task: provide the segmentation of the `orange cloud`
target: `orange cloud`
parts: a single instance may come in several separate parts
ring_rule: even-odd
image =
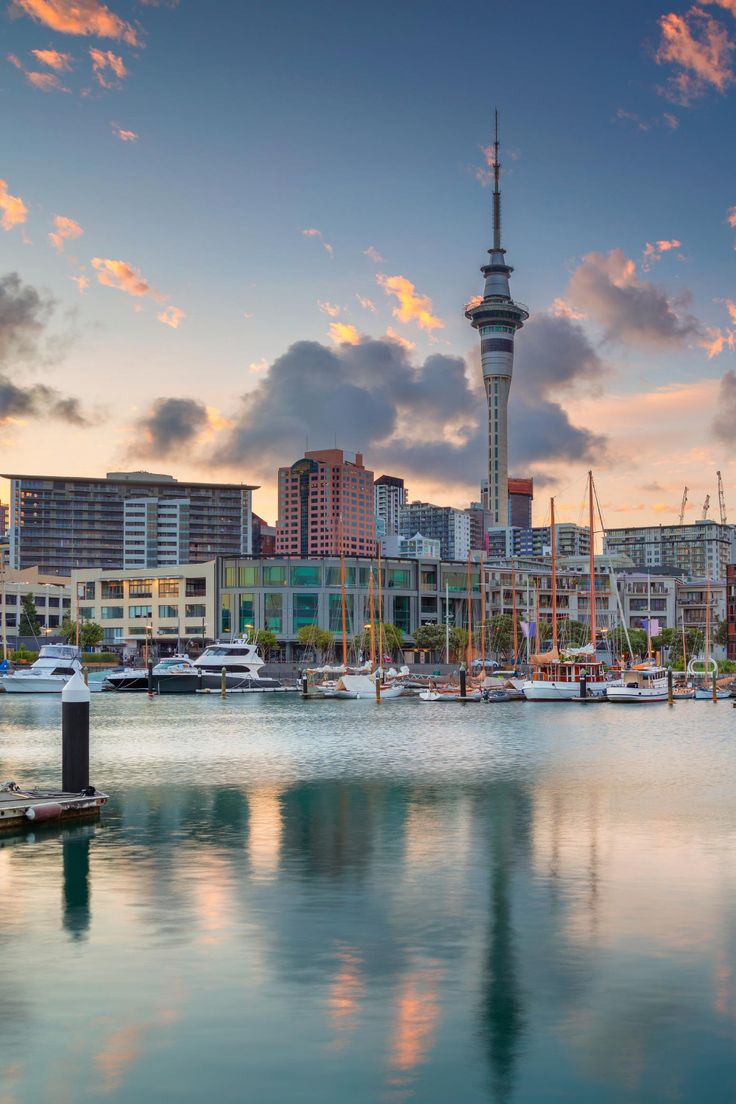
[[[269,362],[266,358],[262,358],[257,361],[249,362],[248,369],[249,373],[255,375],[259,375],[268,370],[269,366]]]
[[[676,239],[670,240],[659,240],[653,243],[647,242],[643,254],[642,267],[644,271],[649,271],[652,265],[660,260],[663,254],[672,250],[681,248],[682,242]]]
[[[579,321],[583,320],[587,317],[585,313],[575,310],[569,302],[561,297],[557,297],[553,302],[551,309],[551,313],[556,317],[562,317],[567,318],[573,321]]]
[[[7,55],[7,60],[18,69],[22,71],[23,69],[23,65],[19,58],[14,54]]]
[[[465,311],[471,310],[482,302],[483,298],[480,294],[476,294],[478,295],[471,296],[469,300],[465,303],[464,310]]]
[[[100,85],[108,89],[114,87],[116,83],[115,77],[119,81],[127,77],[127,71],[123,59],[111,51],[104,51],[97,48],[90,48],[89,52],[92,62],[94,75]],[[113,77],[109,75],[108,70],[112,73]]]
[[[54,216],[53,222],[55,230],[48,235],[50,242],[59,253],[63,252],[64,246],[64,240],[79,238],[83,233],[83,229],[75,220],[62,216]]]
[[[727,213],[727,218],[728,222],[731,227],[736,228],[736,206],[732,206]]]
[[[376,306],[370,298],[363,296],[356,292],[356,298],[360,305],[365,309],[371,312],[376,312]]]
[[[671,78],[662,92],[674,101],[687,105],[695,98],[703,94],[709,85],[722,93],[735,80],[730,58],[735,44],[729,37],[725,27],[700,8],[694,6],[684,15],[673,13],[663,15],[659,20],[662,37],[655,58],[659,64],[669,63],[681,68],[682,72]]]
[[[143,277],[138,269],[123,261],[94,257],[91,262],[92,266],[96,270],[98,282],[102,284],[122,291],[135,297],[151,295],[157,298],[157,294]]]
[[[364,255],[377,264],[384,262],[386,260],[373,245],[369,245],[363,252]]]
[[[736,301],[727,299],[725,302],[732,323],[736,324]]]
[[[701,3],[706,4],[714,3],[727,11],[736,18],[736,0],[701,0]]]
[[[340,313],[340,306],[326,302],[318,301],[319,309],[330,317],[337,317]]]
[[[329,333],[330,338],[337,343],[356,345],[360,343],[361,337],[355,325],[338,322],[334,322],[330,324]]]
[[[98,0],[12,0],[10,12],[16,15],[25,14],[53,30],[61,33],[114,39],[123,41],[132,46],[141,45],[138,33],[132,25],[119,17]]]
[[[46,65],[59,72],[71,69],[72,57],[70,54],[63,53],[50,49],[46,50],[34,49],[31,52],[39,62]]]
[[[387,295],[393,295],[398,301],[398,306],[391,311],[398,320],[406,323],[415,322],[419,328],[431,333],[435,329],[444,328],[444,322],[438,317],[433,314],[433,306],[431,300],[428,296],[418,294],[414,284],[403,275],[387,276],[378,273],[376,279]]]
[[[89,279],[86,275],[80,274],[75,276],[71,276],[70,279],[76,283],[80,294],[84,294],[89,285]]]
[[[164,324],[174,329],[178,328],[183,318],[186,316],[184,310],[172,305],[165,308],[157,315],[157,319]]]
[[[32,86],[39,90],[46,92],[52,92],[56,91],[65,92],[71,91],[64,86],[55,74],[35,71],[25,71],[26,78]]]
[[[9,194],[6,181],[0,178],[0,210],[2,214],[0,224],[4,230],[8,231],[17,225],[25,223],[28,210],[21,197]]]
[[[705,332],[697,344],[705,350],[709,360],[721,354],[726,347],[732,352],[736,346],[736,335],[731,331],[724,332],[718,327],[707,327]]]
[[[416,348],[416,344],[398,333],[392,327],[388,327],[386,331],[386,338],[395,342],[398,344],[408,352],[413,352]]]
[[[138,140],[139,136],[137,133],[130,130],[114,127],[113,130],[114,135],[124,142],[134,142]]]
[[[308,228],[301,231],[304,236],[315,238],[319,240],[326,253],[332,258],[334,257],[334,250],[332,245],[324,239],[324,235],[319,229],[313,228]]]

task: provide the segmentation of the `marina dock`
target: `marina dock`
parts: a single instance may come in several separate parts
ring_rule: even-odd
[[[0,831],[17,828],[31,824],[53,824],[97,817],[107,801],[107,795],[93,790],[88,793],[69,793],[62,791],[44,791],[22,790],[9,783],[7,789],[0,789]]]

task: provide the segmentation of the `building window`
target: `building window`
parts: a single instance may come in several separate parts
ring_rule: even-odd
[[[293,594],[293,632],[296,633],[300,627],[309,626],[317,623],[319,600],[319,595],[315,593]]]
[[[78,592],[79,597],[86,600],[94,600],[96,592],[96,585],[94,581],[89,581],[79,585]]]
[[[287,573],[287,567],[284,565],[267,565],[263,564],[263,585],[268,586],[281,585],[285,586],[288,582]]]
[[[291,571],[291,586],[320,586],[322,581],[322,574],[320,565],[309,564],[293,565]]]
[[[132,619],[150,619],[152,615],[152,605],[133,605],[129,607],[128,616]]]
[[[158,605],[158,614],[159,618],[177,618],[179,614],[178,607],[175,605],[168,604]]]
[[[151,598],[153,590],[153,579],[131,579],[129,582],[129,597]]]
[[[180,579],[161,578],[158,582],[158,591],[159,597],[178,597],[180,592]]]
[[[101,606],[101,620],[112,619],[122,619],[124,616],[124,607],[120,606]]]
[[[340,565],[331,565],[326,568],[327,575],[326,586],[340,586],[341,582],[340,573]],[[345,587],[355,587],[356,571],[355,566],[345,566]]]
[[[207,582],[205,578],[187,578],[185,582],[185,595],[188,597],[205,596],[207,592]]]
[[[88,606],[79,606],[79,616],[81,620],[88,620],[90,621],[95,619],[95,611],[94,607]]]
[[[264,593],[264,627],[278,634],[282,634],[283,630],[283,593]]]
[[[241,592],[238,597],[239,610],[238,619],[238,629],[241,634],[253,628],[255,624],[255,604],[253,592]]]
[[[409,568],[403,568],[399,569],[389,569],[386,573],[386,585],[390,588],[395,588],[408,589],[411,584],[411,573]]]
[[[342,594],[329,594],[329,628],[331,632],[342,635]],[[352,597],[346,598],[346,632],[348,636],[353,636]]]
[[[204,618],[206,615],[206,608],[205,604],[188,604],[185,605],[185,617],[190,618]]]
[[[221,611],[220,615],[221,627],[221,631],[223,635],[229,635],[232,631],[232,623],[231,612],[232,596],[229,594],[222,594],[221,599]]]
[[[250,564],[252,565],[241,565],[239,569],[238,585],[247,587],[260,585],[260,565]]]
[[[408,595],[395,595],[393,602],[393,620],[395,625],[405,633],[410,633],[410,599]]]
[[[103,580],[101,583],[101,599],[122,599],[124,596],[124,588],[123,581],[115,580]]]

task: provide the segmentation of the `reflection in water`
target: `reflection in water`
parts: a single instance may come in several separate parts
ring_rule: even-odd
[[[280,797],[282,792],[282,787],[270,786],[252,789],[248,795],[249,820],[248,853],[253,876],[260,880],[272,879],[276,874],[278,867],[282,833],[282,813]]]
[[[95,830],[82,828],[75,833],[71,832],[65,834],[62,842],[63,858],[63,926],[74,939],[83,939],[89,928],[90,921],[89,856],[90,842]]]
[[[364,993],[364,985],[361,973],[361,958],[355,948],[340,947],[337,952],[337,971],[329,988],[327,1001],[329,1017],[335,1036],[330,1049],[344,1049],[357,1025],[361,998]]]
[[[441,978],[441,971],[436,963],[422,967],[415,967],[400,979],[396,996],[388,1065],[391,1072],[389,1084],[401,1092],[392,1094],[394,1099],[406,1099],[410,1094],[410,1086],[419,1066],[428,1060],[437,1032],[440,1020],[439,986]]]

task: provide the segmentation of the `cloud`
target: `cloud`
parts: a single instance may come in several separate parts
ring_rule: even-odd
[[[73,219],[63,216],[56,215],[53,220],[55,230],[48,235],[49,240],[54,247],[59,253],[63,252],[65,240],[74,239],[79,237],[83,234],[83,230],[79,224]]]
[[[369,298],[358,293],[356,293],[355,297],[362,308],[371,312],[375,313],[376,307],[373,301]]]
[[[396,342],[404,349],[408,352],[413,352],[416,348],[416,344],[396,331],[392,327],[388,326],[386,332],[386,339]]]
[[[717,327],[708,326],[704,328],[703,332],[697,343],[702,348],[706,351],[708,359],[712,359],[722,353],[726,347],[732,351],[736,348],[736,334],[732,331],[724,331]]]
[[[431,299],[425,295],[418,294],[414,284],[407,278],[401,275],[388,276],[379,273],[376,277],[377,282],[387,294],[395,297],[398,301],[398,306],[394,308],[392,312],[395,318],[404,323],[414,322],[421,329],[431,333],[435,329],[444,328],[444,322],[438,317],[433,314],[433,307]]]
[[[44,50],[38,49],[34,49],[30,51],[40,63],[48,66],[58,72],[67,71],[71,69],[72,65],[72,54],[64,53],[50,49]]]
[[[93,72],[96,79],[103,88],[109,89],[117,86],[128,74],[123,59],[109,50],[105,51],[95,48],[89,48],[89,54],[92,61]]]
[[[723,94],[735,77],[730,58],[735,46],[724,26],[701,8],[694,6],[686,14],[669,13],[660,17],[661,40],[655,56],[656,63],[673,65],[681,71],[669,79],[659,91],[675,102],[686,106],[712,88]]]
[[[184,317],[186,317],[185,313],[181,308],[171,305],[164,308],[161,312],[156,315],[159,321],[173,329],[177,329]]]
[[[88,418],[83,414],[78,399],[61,395],[58,391],[43,384],[23,386],[10,379],[8,373],[12,371],[14,377],[24,379],[27,373],[19,367],[23,364],[38,368],[49,361],[46,333],[56,302],[48,295],[27,284],[23,284],[17,273],[10,273],[0,277],[0,423],[4,424],[13,419],[35,416],[56,419],[80,426],[89,424]]]
[[[0,219],[0,225],[4,230],[9,231],[15,226],[26,222],[28,210],[21,197],[11,195],[8,191],[7,181],[0,179],[0,211],[3,215]]]
[[[583,312],[577,311],[562,297],[556,297],[552,303],[551,312],[555,317],[562,317],[577,321],[583,320],[587,317]]]
[[[732,370],[728,370],[723,376],[720,383],[717,412],[712,424],[712,432],[718,440],[730,448],[733,444],[734,436],[734,426],[736,426],[736,373]]]
[[[702,337],[702,327],[696,319],[682,310],[688,298],[670,299],[663,288],[653,283],[639,280],[634,261],[626,257],[621,249],[613,249],[605,256],[597,251],[587,254],[570,279],[567,297],[576,309],[581,310],[604,327],[606,339],[647,349],[683,346],[690,339]]]
[[[83,274],[72,276],[69,278],[76,283],[80,294],[84,294],[89,285],[89,278]]]
[[[17,56],[17,55],[11,53],[6,56],[8,61],[18,69],[22,71],[24,67],[23,68],[23,64]]]
[[[681,248],[682,242],[676,239],[670,240],[659,240],[653,243],[646,242],[642,260],[642,270],[649,271],[653,265],[661,260],[662,255],[673,250]]]
[[[679,126],[679,119],[671,112],[663,112],[661,116],[657,116],[649,119],[644,119],[635,112],[628,111],[620,107],[616,112],[615,116],[615,120],[630,124],[641,132],[647,132],[653,129],[664,126],[673,131],[677,130]]]
[[[91,262],[92,266],[96,270],[98,282],[103,285],[117,289],[135,297],[150,295],[157,297],[158,295],[138,270],[125,261],[94,257]]]
[[[63,85],[57,75],[51,73],[34,71],[26,71],[25,76],[29,83],[38,90],[45,92],[63,92],[67,93],[71,90]]]
[[[736,206],[732,206],[727,213],[727,220],[729,224],[732,228],[736,228]]]
[[[319,229],[313,228],[302,229],[301,233],[305,236],[318,239],[326,253],[332,258],[334,257],[334,250],[332,245],[324,239],[324,235]]]
[[[360,344],[361,337],[357,329],[354,325],[340,322],[334,322],[330,324],[329,331],[330,338],[338,344],[343,343],[354,345]]]
[[[475,485],[486,469],[486,402],[478,379],[470,377],[463,359],[438,353],[417,364],[398,340],[361,337],[357,344],[343,343],[331,348],[316,342],[297,341],[263,373],[255,389],[244,395],[232,428],[217,440],[210,464],[244,465],[268,478],[306,433],[313,442],[332,442],[336,425],[344,439],[367,452],[370,464],[385,467],[392,464],[409,476]],[[605,369],[579,327],[564,318],[530,322],[518,342],[520,382],[512,393],[512,435],[516,442],[514,462],[540,465],[553,460],[592,460],[605,452],[605,439],[571,424],[561,405],[550,396],[596,386]]]
[[[122,41],[132,46],[141,46],[139,34],[135,27],[118,16],[98,0],[11,0],[10,13],[15,16],[26,14],[38,22],[57,32],[76,35],[109,38]]]
[[[736,325],[736,301],[728,299],[726,299],[725,304],[727,308],[731,322]]]
[[[384,263],[385,259],[373,245],[369,245],[363,252],[363,254],[376,264]]]
[[[166,458],[180,452],[186,447],[194,444],[200,434],[208,425],[208,413],[204,403],[188,398],[159,398],[153,404],[148,414],[142,421],[140,427],[142,438],[132,445],[129,451],[136,456],[156,458]]]
[[[139,136],[136,132],[113,126],[113,133],[121,142],[134,142],[138,140]]]
[[[326,302],[318,301],[319,309],[330,317],[335,317],[339,316],[341,310],[340,306]]]

